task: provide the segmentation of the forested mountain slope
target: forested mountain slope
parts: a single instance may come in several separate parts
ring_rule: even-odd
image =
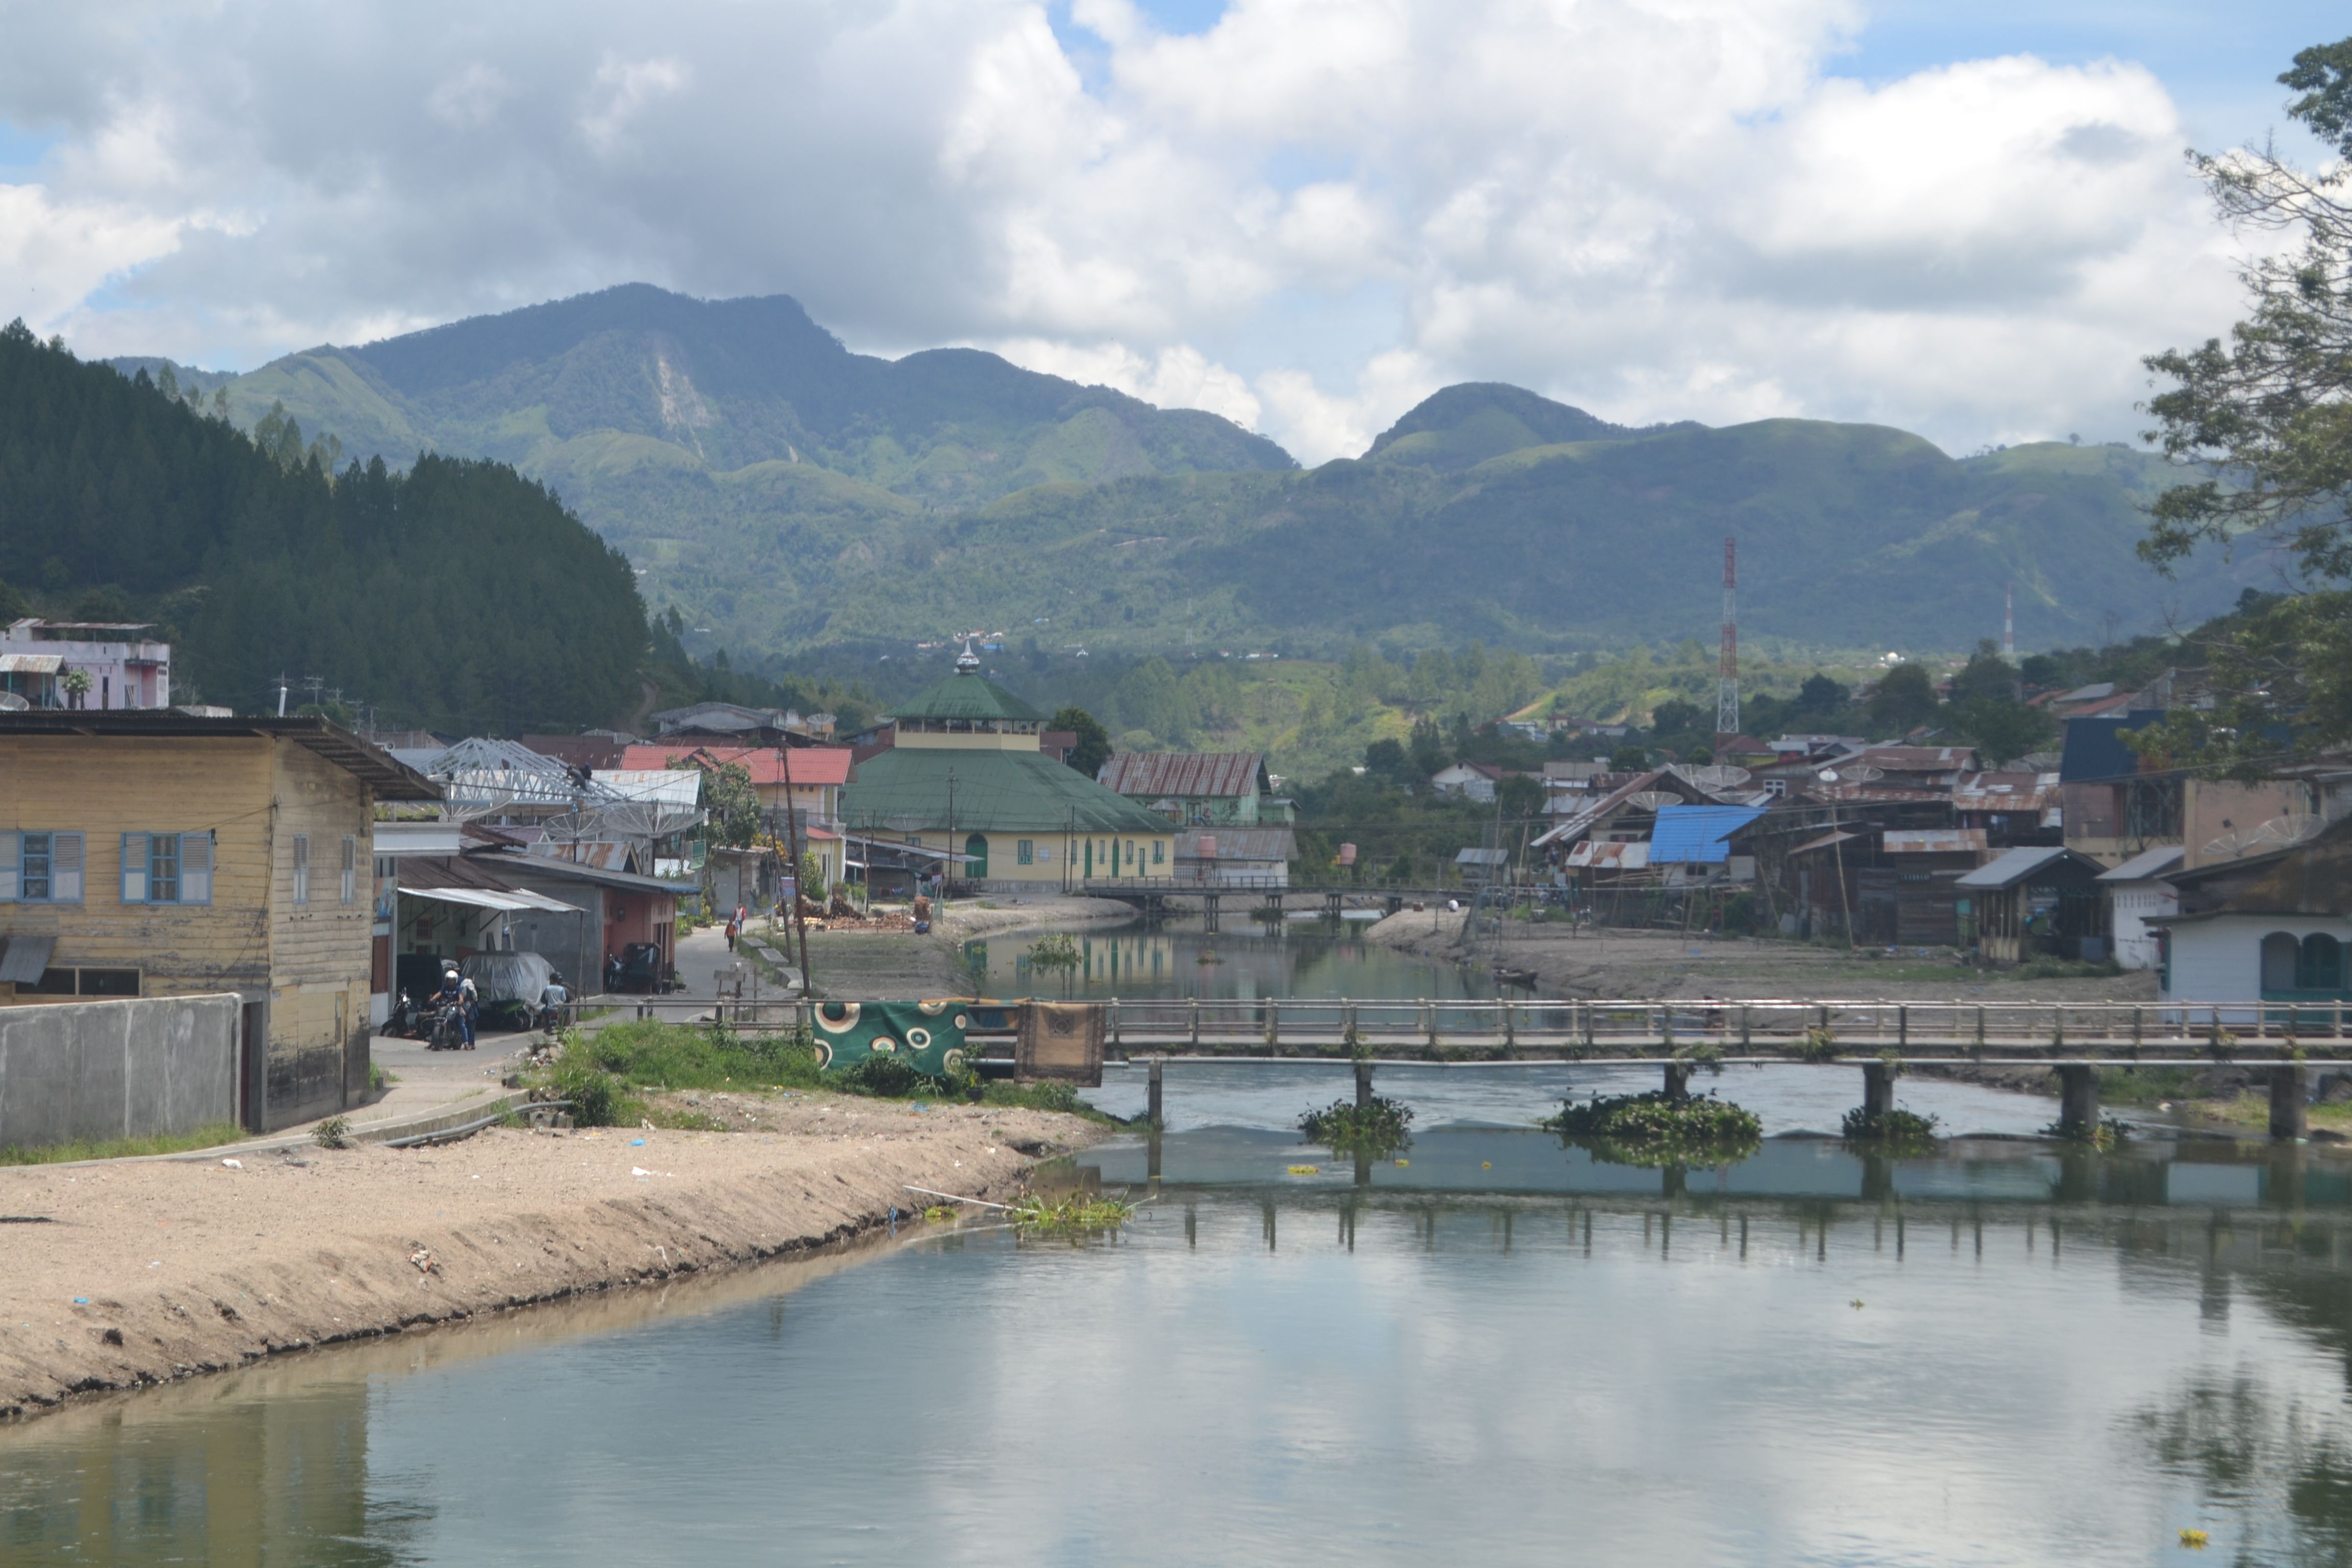
[[[314,465],[273,462],[242,432],[152,387],[36,341],[19,322],[0,331],[0,596],[57,613],[160,620],[174,641],[178,695],[259,711],[273,701],[276,679],[314,677],[352,702],[373,703],[384,724],[509,731],[605,723],[635,707],[648,635],[629,565],[537,484],[490,462],[433,457],[399,475],[374,462],[331,480]]]
[[[635,285],[371,344],[295,355],[227,384],[228,407],[248,424],[281,401],[309,431],[333,430],[348,453],[437,451],[505,458],[543,480],[638,566],[646,597],[712,629],[691,645],[755,655],[831,642],[908,642],[975,626],[1136,649],[1254,646],[1332,653],[1367,638],[1406,647],[1487,642],[1537,650],[1713,637],[1723,537],[1739,538],[1747,633],[1826,647],[1963,648],[1999,630],[2003,584],[2015,582],[2021,643],[2075,643],[2214,613],[2270,570],[2261,558],[2168,583],[2136,560],[2145,500],[2172,477],[2157,458],[2126,449],[2039,444],[1955,460],[1918,437],[1881,426],[1780,419],[1715,430],[1688,423],[1630,429],[1514,386],[1470,383],[1443,390],[1404,416],[1360,458],[1302,472],[1277,447],[1220,419],[1019,370],[992,355],[946,350],[889,362],[850,353],[787,298],[702,302]]]

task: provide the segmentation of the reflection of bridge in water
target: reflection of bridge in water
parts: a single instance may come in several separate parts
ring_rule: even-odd
[[[1480,898],[1479,889],[1297,883],[1283,879],[1240,876],[1219,881],[1147,878],[1086,879],[1074,889],[1085,896],[1126,902],[1148,916],[1160,916],[1178,909],[1199,912],[1207,930],[1219,930],[1223,912],[1249,908],[1276,917],[1294,910],[1318,910],[1328,918],[1338,919],[1349,907],[1397,913],[1410,901],[1425,903],[1456,900],[1467,904]],[[1531,890],[1496,889],[1492,898],[1515,897],[1524,902]]]

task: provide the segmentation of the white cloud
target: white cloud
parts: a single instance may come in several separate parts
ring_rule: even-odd
[[[2179,164],[2179,115],[2158,80],[2127,62],[2064,68],[2023,56],[1959,62],[1871,86],[1822,74],[1864,15],[1852,0],[1238,0],[1204,33],[1166,37],[1127,0],[1076,0],[1083,47],[1066,48],[1035,0],[688,2],[655,13],[614,0],[487,7],[364,0],[324,13],[284,0],[212,9],[43,7],[1,0],[0,119],[58,134],[39,178],[0,197],[0,305],[94,352],[200,353],[236,362],[637,279],[710,295],[788,291],[856,343],[985,342],[1024,363],[1254,423],[1310,462],[1359,450],[1416,397],[1455,379],[1511,380],[1625,421],[1795,414],[1901,424],[1956,448],[2031,434],[2128,432],[2141,353],[2220,331],[2235,304],[2228,249]]]

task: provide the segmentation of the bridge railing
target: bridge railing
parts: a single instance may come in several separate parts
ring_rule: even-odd
[[[2352,1048],[2352,1003],[2070,1003],[1888,1000],[1371,999],[1285,997],[1115,1000],[1106,1004],[1108,1034],[1125,1048],[1233,1047],[1239,1055],[1283,1047],[1420,1047],[1474,1046],[1574,1048],[1582,1052],[1688,1050],[1706,1055],[1829,1058],[1865,1051],[1926,1049],[1959,1053],[2135,1055],[2146,1049],[2210,1056],[2318,1047],[2332,1055]]]

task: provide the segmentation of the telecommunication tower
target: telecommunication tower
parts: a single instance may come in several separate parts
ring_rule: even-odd
[[[1736,587],[1736,539],[1727,537],[1724,542],[1723,609],[1718,672],[1718,699],[1716,730],[1719,742],[1739,734],[1740,725],[1737,656]]]
[[[2002,656],[2004,660],[2013,664],[2015,660],[2015,651],[2013,613],[2013,579],[2005,584],[2004,610],[2004,624],[2002,642]]]

